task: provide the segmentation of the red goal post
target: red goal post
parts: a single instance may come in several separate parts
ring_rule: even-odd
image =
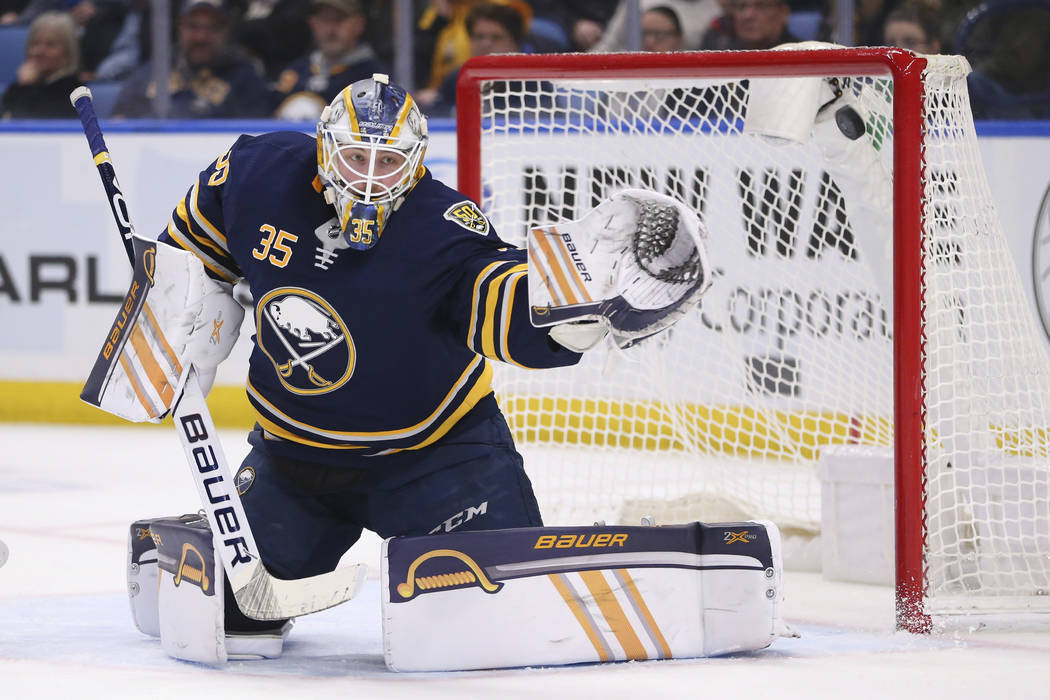
[[[931,425],[927,402],[930,396],[930,376],[941,371],[928,346],[932,335],[942,339],[954,331],[928,328],[931,305],[935,303],[927,282],[944,253],[932,239],[930,221],[948,210],[962,219],[971,215],[955,210],[970,203],[930,204],[930,190],[950,191],[969,175],[950,172],[946,180],[942,172],[931,180],[927,162],[932,149],[943,149],[943,131],[959,131],[963,138],[974,141],[972,120],[952,116],[958,123],[935,123],[930,119],[932,99],[941,110],[943,101],[952,102],[953,115],[964,113],[955,103],[965,101],[965,80],[962,95],[947,96],[930,91],[928,59],[903,50],[867,48],[810,48],[805,50],[718,52],[689,52],[666,54],[584,54],[487,56],[472,59],[461,69],[457,92],[457,125],[459,188],[464,194],[482,203],[483,208],[493,217],[498,232],[507,240],[517,243],[527,227],[540,223],[525,216],[521,219],[491,211],[504,189],[529,186],[532,181],[521,174],[523,160],[492,155],[496,141],[508,135],[530,134],[541,151],[544,131],[554,130],[560,140],[573,130],[572,124],[587,124],[577,129],[581,139],[596,138],[595,156],[600,159],[599,150],[610,148],[608,136],[621,141],[637,137],[642,152],[647,149],[646,138],[655,143],[665,135],[674,137],[666,142],[680,144],[682,149],[697,147],[699,155],[677,153],[670,146],[666,157],[669,162],[682,157],[686,169],[703,158],[703,137],[720,132],[732,132],[725,158],[732,159],[734,145],[742,138],[737,132],[748,116],[744,112],[727,114],[724,82],[749,81],[752,86],[765,79],[849,77],[843,83],[855,82],[857,91],[863,91],[865,80],[881,81],[890,86],[885,120],[891,121],[892,157],[883,157],[892,172],[892,225],[892,291],[882,296],[892,295],[892,339],[887,345],[892,351],[892,393],[886,400],[891,402],[891,438],[872,438],[874,444],[891,441],[894,464],[897,616],[900,628],[921,632],[930,630],[930,601],[943,589],[945,599],[970,599],[992,587],[984,582],[1003,578],[1000,570],[982,578],[983,572],[977,574],[978,583],[972,583],[974,575],[940,584],[941,578],[949,579],[956,574],[941,574],[960,568],[955,564],[938,565],[931,585],[931,560],[941,561],[945,554],[930,552],[930,448],[935,444],[938,455],[949,453],[966,439],[953,439],[957,419],[949,416],[944,422]],[[802,170],[785,160],[783,166],[759,167],[742,166],[736,169],[736,193],[742,193],[761,175],[768,186],[765,199],[759,198],[757,206],[741,195],[746,216],[753,217],[746,224],[756,230],[765,226],[773,230],[784,208],[778,208],[784,188],[770,184],[779,177],[783,180]],[[1017,452],[1034,454],[1040,470],[1045,467],[1047,454],[1045,429],[1050,431],[1050,416],[1044,420],[1044,407],[1040,404],[1013,424],[1010,420],[991,415],[989,422],[1007,425],[1001,441],[1021,438],[1030,441]],[[792,429],[814,415],[829,415],[837,410],[833,405],[803,404],[809,397],[804,386],[770,398],[778,416],[796,411],[785,423]],[[987,600],[999,601],[1021,597],[1030,602],[1045,578],[1045,572],[1036,572],[1036,584],[1020,583],[1015,591],[996,588]],[[955,512],[944,527],[945,534],[936,534],[937,542],[952,540],[944,549],[952,551],[961,516],[957,515],[971,506],[951,505]],[[756,444],[771,442],[767,435],[774,430],[763,428],[732,448],[735,457],[745,452],[754,457]],[[798,439],[810,457],[817,454],[821,445],[854,440],[817,435]],[[582,184],[585,166],[562,168],[562,183],[585,192]],[[1039,542],[1044,542],[1047,514],[1037,493],[1034,537]],[[722,232],[708,209],[719,204],[712,195],[703,200],[713,248]],[[654,127],[655,115],[640,116],[639,110],[667,110],[669,95],[676,95],[672,116]],[[700,97],[695,103],[681,97],[693,82],[721,96],[716,98]],[[945,460],[949,471],[959,463],[997,462],[995,457],[970,458],[968,453],[966,459],[955,460],[951,453],[946,458],[938,457],[940,474]],[[612,104],[620,105],[621,113],[598,127],[590,123],[595,109],[610,114]],[[710,457],[712,440],[709,435],[700,439],[697,461]],[[619,440],[592,436],[579,439],[579,444],[607,446]],[[868,433],[868,428],[854,428],[828,428],[828,434],[841,437],[845,433]],[[708,195],[719,182],[704,175],[697,186]],[[508,411],[517,438],[536,434],[516,424],[513,409]],[[871,418],[871,412],[857,410],[849,420],[855,426]],[[840,251],[849,248],[847,257],[860,258],[853,243],[834,242]],[[797,366],[774,369],[774,377],[793,377]],[[794,341],[791,333],[781,333],[775,346],[780,349]],[[705,407],[687,409],[712,414],[722,403],[713,400]],[[574,424],[587,418],[577,416],[566,420],[552,419],[551,425]],[[567,211],[584,200],[586,196],[575,196],[558,211]],[[560,400],[560,405],[594,406],[585,400]],[[637,185],[639,173],[633,172],[633,180],[613,182],[617,186]],[[848,211],[849,224],[859,229],[857,210]],[[962,305],[959,316],[970,311],[965,294],[959,293]],[[742,413],[749,421],[760,408],[745,407]],[[954,498],[966,488],[954,484],[947,489]],[[769,158],[781,158],[783,151],[772,145]],[[946,402],[962,402],[949,387]],[[979,611],[986,607],[998,610],[998,602],[985,606],[983,599],[975,608]],[[640,176],[656,183],[662,176],[646,175],[642,167]],[[807,187],[799,183],[789,194],[800,194]],[[961,158],[976,159],[979,172],[979,157],[967,151]],[[684,115],[683,106],[687,103],[698,110]],[[783,460],[793,464],[806,460],[797,456]],[[671,490],[667,499],[680,501],[681,497]],[[752,310],[753,314],[768,314],[768,308]],[[662,400],[655,410],[669,412]],[[980,399],[979,390],[972,390],[970,399]],[[867,137],[872,137],[872,121],[869,117]],[[681,122],[690,122],[694,125],[682,131]],[[518,152],[528,152],[534,146],[521,146]],[[945,409],[937,408],[937,417],[950,412]],[[760,462],[770,462],[769,454],[762,454]],[[951,292],[947,296],[953,304],[957,293]],[[1030,603],[1021,603],[1021,610],[1030,610]],[[950,376],[958,375],[958,370],[946,369]],[[959,609],[968,610],[971,603],[964,602]],[[743,162],[753,158],[750,154],[740,156]],[[1010,296],[1009,304],[1016,306],[1016,296]],[[959,91],[959,83],[956,75],[953,90]],[[782,309],[778,308],[773,315],[780,319]],[[849,189],[832,185],[831,191]],[[547,425],[546,419],[529,419]],[[1028,398],[1018,401],[1028,407]],[[727,430],[723,424],[717,428],[723,433]],[[581,112],[566,116],[574,108]],[[773,205],[763,208],[767,198]],[[506,195],[516,201],[517,193]],[[785,280],[783,288],[790,288],[790,282]],[[778,169],[783,175],[769,174]],[[1043,484],[1040,471],[1037,484]],[[548,203],[555,193],[541,202]],[[802,353],[803,361],[812,356]],[[960,172],[973,169],[966,165]],[[966,499],[974,499],[969,490]],[[962,149],[972,145],[967,140]],[[948,240],[949,249],[956,244]],[[712,429],[708,420],[705,430]]]

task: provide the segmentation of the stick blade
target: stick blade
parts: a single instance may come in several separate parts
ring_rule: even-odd
[[[356,564],[312,577],[294,580],[284,580],[273,577],[260,563],[255,568],[249,580],[243,586],[234,589],[234,596],[241,611],[249,617],[260,620],[280,620],[312,613],[331,608],[355,597],[362,587],[367,574],[367,565]]]

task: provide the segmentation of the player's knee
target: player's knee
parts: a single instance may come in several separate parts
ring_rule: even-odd
[[[228,658],[274,658],[281,655],[283,639],[291,625],[290,621],[254,621],[241,614],[231,596],[230,604],[226,605],[228,590],[222,565],[214,550],[211,532],[203,516],[192,514],[182,516],[139,520],[131,525],[129,538],[128,587],[134,624],[143,633],[160,638],[163,650],[174,658],[212,664],[224,663]],[[234,624],[233,629],[226,630],[227,616]]]

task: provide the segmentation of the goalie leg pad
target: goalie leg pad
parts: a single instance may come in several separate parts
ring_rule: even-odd
[[[698,657],[764,648],[790,631],[779,616],[782,597],[779,533],[772,523],[746,522],[648,527],[527,528],[387,539],[383,547],[382,574],[384,650],[387,666],[394,671],[443,671],[630,660]]]
[[[152,538],[151,525],[156,519],[136,520],[130,527],[128,546],[127,586],[133,621],[137,629],[148,636],[160,637],[158,605],[158,570],[155,544]]]
[[[162,649],[174,658],[213,665],[225,663],[229,659],[278,658],[282,652],[284,639],[291,627],[291,620],[273,628],[251,633],[225,633],[224,626],[225,575],[206,520],[203,516],[192,514],[176,517],[145,519],[132,524],[130,538],[128,579],[133,618],[140,631],[160,638]]]

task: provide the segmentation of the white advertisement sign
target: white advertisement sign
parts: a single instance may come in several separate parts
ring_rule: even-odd
[[[5,167],[0,170],[0,316],[5,331],[0,335],[0,380],[82,381],[87,375],[131,275],[85,140],[80,133],[0,133],[0,152]],[[723,289],[719,297],[705,300],[705,322],[713,329],[733,328],[748,353],[776,353],[776,333],[760,324],[792,322],[789,314],[825,314],[831,336],[838,342],[858,343],[854,320],[873,303],[870,277],[866,288],[832,289],[815,277],[811,287],[787,289],[777,283],[772,266],[757,258],[725,250],[719,265],[732,265],[755,283],[740,289]],[[189,187],[199,171],[230,146],[239,133],[142,133],[119,131],[106,136],[134,223],[141,234],[155,236],[165,227],[173,206]],[[1034,301],[1032,278],[1033,235],[1050,181],[1050,137],[982,137],[981,152],[993,194],[1026,294]],[[436,129],[428,151],[427,164],[438,178],[455,186],[455,133]],[[710,162],[709,197],[738,197],[727,163]],[[219,383],[240,386],[246,373],[247,343],[243,343],[221,370]],[[819,171],[803,174],[804,211],[818,213]],[[765,295],[771,312],[764,319],[738,315],[735,310],[754,308],[754,295]],[[1050,254],[1042,259],[1043,282],[1050,287]],[[864,338],[885,336],[885,327],[862,329]],[[496,217],[497,230],[517,226]],[[1043,222],[1043,236],[1050,240],[1050,226]],[[800,229],[813,223],[800,220]]]

